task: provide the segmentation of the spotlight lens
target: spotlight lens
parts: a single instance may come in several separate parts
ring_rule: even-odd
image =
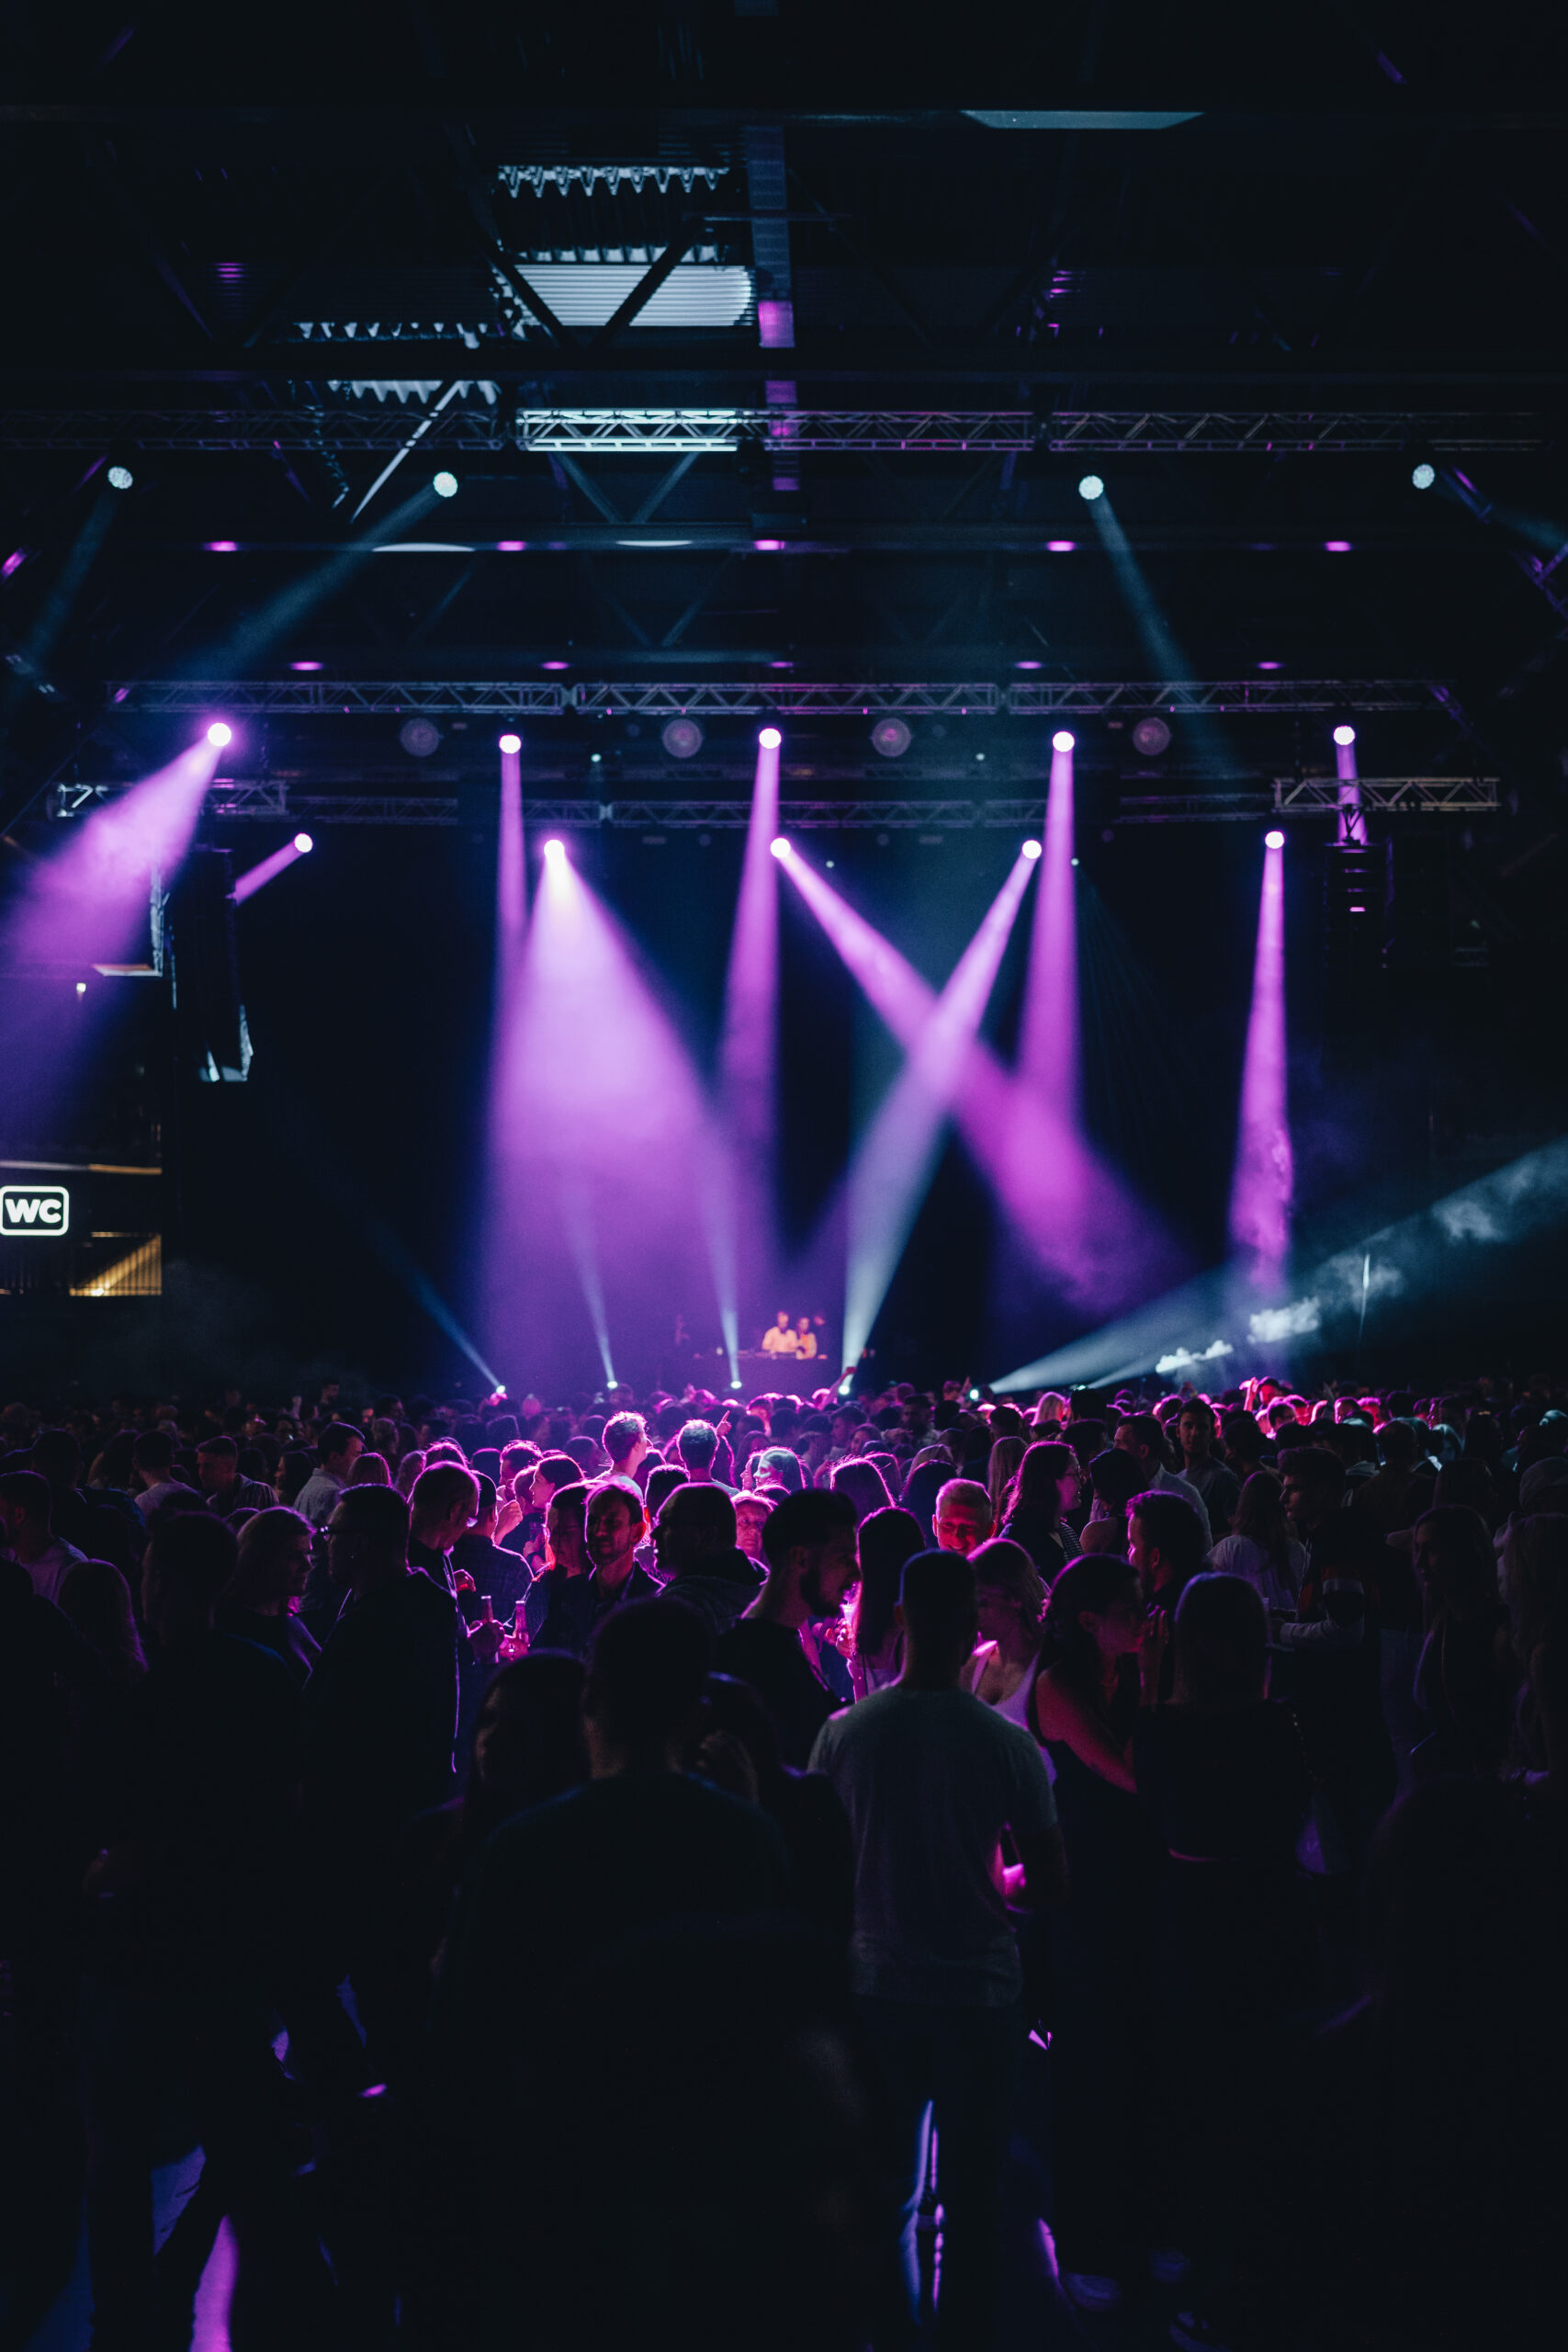
[[[458,487],[457,478],[450,470],[443,469],[436,472],[432,479],[432,488],[438,496],[444,499],[450,499],[457,494]]]
[[[1280,850],[1284,846],[1285,836],[1282,831],[1274,829],[1268,831],[1265,836],[1265,846],[1271,850]]]
[[[559,839],[550,839],[544,843],[544,854],[547,859],[556,863],[563,862],[565,855],[565,845]]]
[[[783,836],[773,840],[770,845],[772,854],[775,858],[784,859],[789,853],[789,843]]]
[[[1333,731],[1333,741],[1337,746],[1346,747],[1354,744],[1357,739],[1355,728],[1348,724],[1342,724],[1336,727]]]
[[[207,730],[207,741],[215,747],[221,748],[228,745],[232,739],[232,730],[227,723],[219,720],[212,723]]]
[[[1079,495],[1087,502],[1094,502],[1103,494],[1105,486],[1101,477],[1090,472],[1082,477],[1077,486]]]
[[[1052,740],[1054,752],[1070,752],[1075,749],[1076,739],[1070,731],[1063,729],[1055,733]]]
[[[113,464],[107,469],[107,479],[109,485],[118,491],[127,491],[132,486],[134,478],[131,469],[121,464]]]
[[[499,739],[499,749],[503,754],[513,755],[519,753],[521,749],[521,737],[513,731],[502,734]]]
[[[1038,860],[1042,854],[1042,844],[1038,840],[1029,839],[1022,843],[1021,854],[1030,861]]]
[[[1423,491],[1432,488],[1436,480],[1436,470],[1431,463],[1424,461],[1414,467],[1411,479],[1414,488]]]
[[[761,749],[777,750],[782,745],[782,734],[780,729],[775,727],[765,727],[760,731],[758,741]]]
[[[302,855],[310,854],[313,849],[313,839],[308,832],[300,831],[294,838],[293,846],[296,852]]]

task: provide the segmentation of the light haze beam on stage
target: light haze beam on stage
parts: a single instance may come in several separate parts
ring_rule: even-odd
[[[1285,1275],[1290,1253],[1293,1168],[1288,1099],[1288,1049],[1282,835],[1275,831],[1267,836],[1229,1215],[1231,1249],[1253,1290],[1273,1291]]]
[[[75,993],[73,967],[152,963],[151,881],[155,873],[168,887],[189,848],[220,752],[205,737],[153,775],[72,823],[61,846],[28,868],[20,900],[8,912],[1,943],[9,965],[60,968],[59,985],[46,977],[36,989],[9,983],[0,994],[0,1115],[14,1133],[42,1126],[69,1085],[85,1043],[83,1023],[93,1015]]]
[[[602,1356],[641,1359],[667,1341],[671,1299],[691,1303],[709,1295],[694,1179],[710,1148],[711,1125],[701,1083],[684,1046],[626,935],[571,861],[561,841],[546,843],[515,989],[501,1013],[491,1096],[485,1295],[487,1352],[509,1373],[527,1365],[529,1378],[580,1385],[583,1306]],[[583,1233],[591,1242],[596,1280],[584,1281]]]
[[[1177,642],[1107,492],[1097,497],[1090,506],[1091,515],[1154,675],[1161,681],[1189,681],[1193,675],[1191,665]],[[1183,722],[1193,749],[1216,775],[1229,774],[1231,763],[1220,728],[1208,711],[1189,711]]]
[[[1094,1311],[1107,1313],[1173,1277],[1178,1254],[1152,1215],[1078,1136],[1057,1105],[1043,1100],[977,1037],[969,1044],[956,1091],[953,1112],[967,1148],[1043,1273],[1063,1298]],[[934,992],[900,954],[785,842],[780,861],[870,1001],[907,1052],[914,1050],[935,1001]]]
[[[222,648],[207,659],[218,665],[192,670],[188,675],[242,676],[267,659],[293,628],[332,597],[382,543],[393,543],[436,505],[435,492],[427,486],[402,504],[383,525],[367,531],[282,590],[252,613]]]
[[[1035,901],[1019,1053],[1019,1074],[1025,1084],[1059,1107],[1064,1118],[1077,1126],[1081,1096],[1077,927],[1074,871],[1074,736],[1063,729],[1054,736],[1048,797],[1043,842],[1039,893]]]
[[[719,1061],[719,1131],[704,1176],[705,1212],[714,1281],[731,1383],[737,1382],[742,1284],[741,1236],[754,1245],[758,1261],[744,1269],[749,1305],[755,1310],[758,1293],[773,1279],[772,1172],[774,1148],[778,991],[778,910],[776,862],[770,853],[778,822],[780,732],[770,727],[759,738],[751,808],[728,960]]]
[[[934,1172],[945,1127],[1035,862],[1021,848],[1005,882],[932,1008],[911,1051],[855,1151],[847,1183],[847,1267],[843,1362],[854,1365],[863,1352]]]
[[[236,905],[244,903],[259,890],[312,851],[314,844],[310,834],[299,832],[289,842],[236,878],[233,888],[233,895]]]

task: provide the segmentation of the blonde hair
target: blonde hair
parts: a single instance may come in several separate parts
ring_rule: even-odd
[[[1025,1628],[1037,1633],[1042,1628],[1048,1598],[1047,1588],[1032,1556],[1022,1545],[1008,1537],[995,1537],[981,1544],[969,1558],[977,1586],[992,1586],[1017,1602]]]

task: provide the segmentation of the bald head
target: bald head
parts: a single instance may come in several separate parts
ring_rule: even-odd
[[[734,1506],[727,1491],[714,1484],[686,1484],[673,1489],[660,1507],[654,1532],[659,1561],[667,1577],[701,1572],[705,1566],[725,1558],[736,1547],[737,1525]]]

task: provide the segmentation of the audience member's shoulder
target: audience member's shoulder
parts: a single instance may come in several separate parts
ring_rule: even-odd
[[[216,1629],[213,1635],[214,1651],[220,1671],[238,1687],[253,1689],[265,1699],[269,1697],[292,1707],[298,1691],[295,1680],[278,1655],[269,1647],[235,1634]]]

